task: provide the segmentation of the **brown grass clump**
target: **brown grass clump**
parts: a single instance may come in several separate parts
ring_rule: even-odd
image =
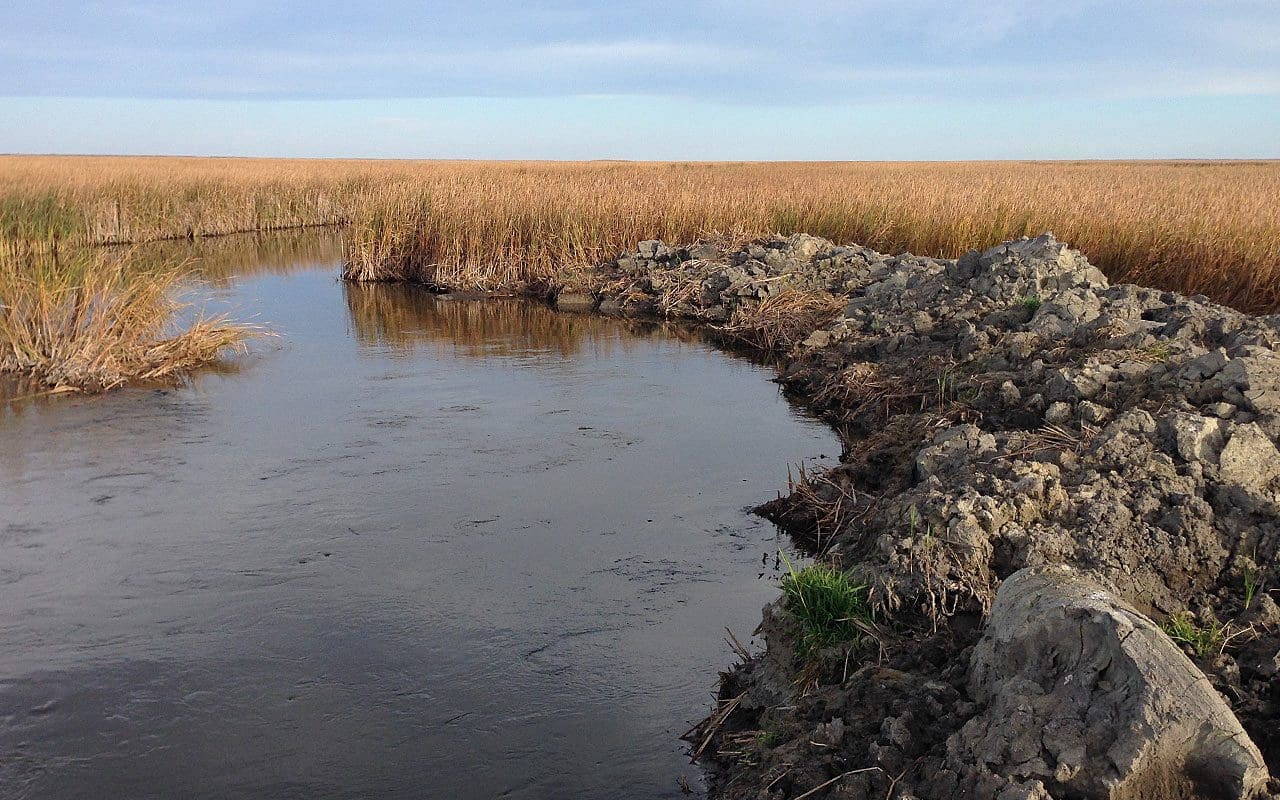
[[[742,303],[736,306],[730,319],[725,325],[714,328],[721,333],[760,348],[787,350],[814,331],[832,321],[845,304],[845,300],[825,293],[809,292],[786,287],[755,304]]]
[[[228,322],[225,318],[199,315],[181,327],[176,320],[189,307],[174,295],[185,274],[181,270],[147,271],[138,269],[129,259],[99,251],[60,258],[9,249],[0,251],[0,371],[29,376],[55,391],[102,391],[137,381],[172,381],[218,359],[226,350],[242,350],[248,338],[263,334],[258,328]]]
[[[906,401],[917,401],[921,393],[901,376],[889,374],[876,364],[868,362],[858,362],[851,365],[836,373],[818,372],[823,377],[813,388],[813,404],[842,422],[856,419],[872,411],[876,411],[879,418],[887,420],[894,408],[902,406]]]
[[[838,468],[808,468],[802,463],[797,466],[795,474],[789,464],[787,479],[787,495],[764,505],[759,509],[776,522],[787,525],[791,533],[805,538],[815,553],[820,554],[841,534],[866,517],[873,507],[873,498],[854,489],[846,474]]]

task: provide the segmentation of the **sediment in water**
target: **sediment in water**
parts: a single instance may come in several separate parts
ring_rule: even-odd
[[[795,625],[779,602],[766,608],[760,630],[767,647],[722,675],[721,706],[694,734],[716,798],[796,798],[820,792],[842,798],[1200,798],[1280,796],[1267,771],[1280,770],[1280,625],[1278,551],[1280,547],[1280,317],[1251,317],[1194,297],[1108,282],[1082,255],[1046,234],[948,260],[881,253],[801,235],[743,243],[706,241],[682,248],[646,241],[560,294],[566,309],[696,319],[726,337],[772,347],[784,355],[780,381],[834,423],[846,442],[840,466],[799,478],[785,496],[760,508],[810,549],[869,583],[879,625],[875,634],[800,664],[794,653]],[[1172,618],[1190,623],[1201,639],[1180,644],[1156,628]]]

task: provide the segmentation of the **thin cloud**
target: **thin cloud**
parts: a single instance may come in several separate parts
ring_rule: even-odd
[[[810,0],[804,3],[775,0],[621,0],[604,6],[584,0],[551,0],[535,4],[497,0],[482,7],[460,0],[415,3],[391,1],[367,7],[343,3],[304,4],[290,0],[234,0],[196,5],[150,2],[117,3],[55,1],[7,11],[0,29],[0,94],[10,96],[281,100],[386,98],[642,96],[680,97],[719,103],[1006,102],[1045,99],[1274,94],[1280,84],[1280,3],[1245,0],[1227,5],[1169,1],[1157,13],[1139,0],[994,0],[966,5],[932,0]]]

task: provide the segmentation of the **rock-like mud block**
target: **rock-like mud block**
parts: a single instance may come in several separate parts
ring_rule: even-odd
[[[948,761],[976,790],[1004,796],[1094,798],[1113,800],[1221,800],[1262,796],[1268,777],[1263,758],[1225,702],[1201,672],[1155,624],[1127,604],[1065,567],[1024,569],[1007,579],[998,591],[988,626],[972,658],[969,691],[985,708],[948,741]]]

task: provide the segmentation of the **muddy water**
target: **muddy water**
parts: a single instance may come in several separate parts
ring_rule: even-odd
[[[771,556],[781,543],[772,527],[744,511],[783,483],[786,463],[836,453],[833,435],[780,399],[768,370],[664,329],[565,315],[517,301],[447,301],[404,286],[346,287],[335,280],[336,266],[306,247],[301,262],[267,255],[217,285],[218,300],[259,317],[283,334],[230,371],[201,376],[190,389],[122,391],[103,398],[18,403],[0,414],[0,792],[4,798],[537,798],[678,797],[678,777],[700,784],[677,737],[708,705],[716,671],[731,659],[723,628],[745,637],[776,590]]]

